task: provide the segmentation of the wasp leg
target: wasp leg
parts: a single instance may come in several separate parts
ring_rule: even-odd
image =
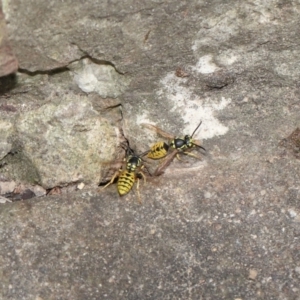
[[[186,151],[182,151],[184,152],[177,153],[176,158],[181,161],[187,163],[189,162],[187,161],[186,161],[182,159],[181,159],[179,155],[182,154],[190,156],[196,158],[200,160],[201,160],[203,159],[199,156],[193,153],[188,152]]]
[[[199,156],[195,154],[188,152],[182,152],[185,154],[198,159],[201,160],[203,159]]]
[[[141,205],[142,203],[139,189],[139,178],[137,178],[137,188],[138,200]],[[138,174],[141,175],[144,181],[145,184],[146,182],[146,177],[144,173],[140,170]],[[142,166],[141,168],[142,170],[144,166]]]
[[[119,175],[120,171],[119,169],[118,171],[116,171],[109,182],[104,186],[98,189],[99,190],[103,190],[104,189],[113,183],[116,177]]]
[[[188,161],[186,161],[180,158],[179,153],[177,153],[176,158],[180,161],[185,162],[183,163],[188,163]],[[185,154],[187,154],[186,152]]]
[[[141,205],[142,203],[139,189],[139,178],[137,178],[137,188],[138,200]]]
[[[139,173],[139,175],[140,173],[144,181],[145,184],[146,182],[146,177],[144,173],[140,170]],[[141,169],[142,169],[145,167],[143,166]]]

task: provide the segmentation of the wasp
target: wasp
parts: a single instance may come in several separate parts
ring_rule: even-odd
[[[142,157],[148,154],[149,150],[137,156],[132,149],[128,147],[126,157],[125,162],[121,168],[115,172],[110,181],[104,186],[100,189],[104,189],[113,183],[118,176],[117,185],[117,189],[120,196],[127,195],[133,187],[136,180],[137,182],[137,186],[138,196],[139,202],[141,202],[140,198],[139,189],[139,180],[141,176],[146,183],[146,177],[142,170],[146,167],[143,164]]]
[[[191,135],[186,135],[183,137],[176,137],[166,132],[155,125],[143,123],[141,125],[155,131],[160,135],[168,139],[170,144],[160,141],[151,146],[147,157],[153,159],[160,159],[166,157],[166,158],[160,165],[156,171],[154,175],[160,175],[163,171],[170,163],[174,159],[175,155],[179,160],[181,160],[179,156],[180,153],[188,155],[196,158],[201,159],[202,158],[190,152],[193,148],[197,147],[202,149],[206,151],[204,147],[201,144],[199,140],[193,139],[195,133],[202,123],[201,120]],[[173,151],[169,153],[171,148]]]

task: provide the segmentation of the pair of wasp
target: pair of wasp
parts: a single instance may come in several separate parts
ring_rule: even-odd
[[[163,137],[169,140],[168,145],[166,142],[160,141],[151,146],[151,148],[145,152],[139,155],[135,154],[128,144],[126,151],[125,165],[120,170],[116,171],[109,182],[101,188],[103,189],[112,184],[118,176],[117,186],[118,192],[122,196],[128,193],[132,188],[136,180],[137,182],[138,197],[140,200],[139,187],[139,179],[142,177],[145,183],[146,177],[143,171],[144,167],[150,175],[157,176],[161,175],[173,160],[175,156],[180,160],[179,154],[185,154],[200,159],[202,158],[189,152],[196,147],[206,150],[201,145],[199,140],[193,139],[194,134],[200,126],[202,122],[200,122],[191,135],[186,135],[183,137],[176,137],[151,124],[143,123],[142,126],[154,131]],[[152,175],[149,172],[143,163],[142,157],[146,156],[151,159],[164,159]]]

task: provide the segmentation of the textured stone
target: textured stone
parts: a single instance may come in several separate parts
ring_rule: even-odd
[[[18,63],[17,60],[9,43],[9,39],[8,37],[6,24],[4,16],[2,9],[2,3],[0,3],[0,77],[8,75],[17,71],[18,67]]]
[[[17,130],[22,146],[21,155],[30,161],[35,170],[36,176],[32,180],[47,189],[57,186],[61,186],[82,181],[95,184],[99,183],[101,174],[101,162],[113,159],[113,148],[118,140],[113,126],[94,109],[91,102],[84,96],[71,97],[63,99],[59,102],[46,104],[37,109],[24,114],[20,118],[17,122]]]
[[[24,169],[23,178],[37,177],[40,172],[47,181],[45,186],[59,183],[55,176],[69,186],[63,188],[56,186],[49,192],[52,196],[1,204],[0,209],[1,253],[0,298],[7,299],[293,299],[299,299],[299,202],[299,164],[293,144],[281,145],[280,141],[290,136],[299,126],[299,20],[300,4],[295,1],[150,1],[29,1],[10,0],[5,7],[13,44],[18,54],[21,68],[15,83],[1,95],[1,119],[16,124],[11,137],[12,149],[1,166],[1,177],[10,180],[14,173]],[[69,183],[77,178],[72,161],[86,180],[96,173],[97,163],[89,168],[85,141],[89,133],[70,129],[72,124],[81,124],[79,116],[84,112],[93,119],[105,118],[114,137],[97,132],[102,137],[98,149],[101,155],[109,151],[108,162],[119,162],[117,153],[122,131],[134,150],[141,153],[161,137],[141,127],[139,123],[152,123],[175,135],[191,134],[202,119],[202,125],[193,137],[201,139],[206,150],[201,162],[191,157],[184,157],[185,162],[174,160],[162,176],[139,181],[142,205],[138,203],[136,184],[128,195],[120,198],[115,184],[96,193],[96,183],[86,184],[83,189],[75,192],[81,182]],[[119,79],[130,84],[124,90],[116,85],[116,94],[109,92],[106,100],[101,97],[96,84],[91,93],[84,93],[74,80],[75,69],[87,58],[96,69],[109,65],[120,75]],[[55,133],[64,134],[65,139],[52,139]],[[255,270],[254,276],[249,280],[250,270]],[[74,131],[78,136],[70,144]],[[153,166],[153,162],[145,159],[145,164]],[[70,158],[62,151],[64,145]],[[50,133],[49,143],[45,131]],[[58,154],[51,159],[51,152]]]
[[[4,194],[13,192],[16,186],[16,183],[13,181],[0,181],[0,194],[4,195]]]
[[[13,123],[8,120],[0,120],[0,160],[4,158],[12,149],[12,143],[10,140],[11,137],[13,132]]]
[[[129,82],[128,78],[116,72],[115,68],[111,65],[99,64],[94,63],[88,59],[82,59],[79,63],[75,63],[69,67],[74,73],[74,80],[81,90],[87,93],[95,92],[103,98],[112,97],[110,98],[115,98],[121,95],[125,90]]]

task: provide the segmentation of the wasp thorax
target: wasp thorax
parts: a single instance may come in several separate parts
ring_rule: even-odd
[[[130,172],[134,172],[135,171],[137,167],[141,166],[141,159],[139,157],[135,156],[130,156],[127,163],[127,170],[132,171]]]
[[[186,140],[181,138],[175,138],[171,143],[171,147],[173,147],[173,148],[178,150],[182,150],[186,149],[187,145],[186,144]]]

